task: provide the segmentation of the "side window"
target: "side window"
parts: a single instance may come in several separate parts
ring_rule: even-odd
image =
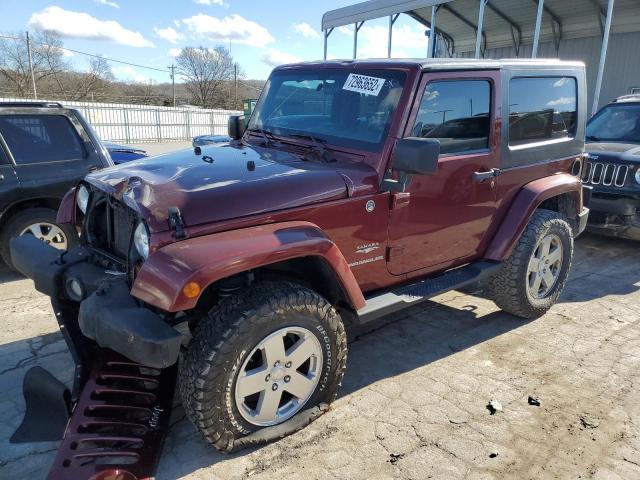
[[[417,117],[411,133],[412,137],[435,138],[441,142],[441,154],[453,154],[488,149],[489,145],[490,121],[491,89],[489,81],[483,80],[464,80],[446,81],[432,81],[426,87]]]
[[[2,115],[0,119],[0,131],[17,165],[32,164],[57,161],[84,159],[87,155],[78,133],[67,117],[60,115]]]
[[[509,146],[515,146],[564,138],[571,138],[575,136],[577,113],[577,91],[575,78],[567,77],[521,77],[511,79],[509,83]]]

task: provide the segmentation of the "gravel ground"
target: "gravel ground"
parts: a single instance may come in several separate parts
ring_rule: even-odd
[[[366,479],[375,478],[442,478],[493,479],[563,478],[640,479],[640,411],[638,374],[640,365],[640,251],[635,243],[586,235],[578,241],[572,276],[561,302],[540,320],[524,321],[503,313],[476,292],[451,292],[396,316],[394,321],[360,337],[350,344],[348,368],[341,394],[328,413],[300,432],[270,445],[229,455],[219,454],[204,443],[177,407],[157,479],[324,478]],[[32,283],[5,271],[0,272],[0,311],[4,312],[0,345],[0,478],[44,478],[55,454],[56,443],[10,445],[8,439],[24,413],[20,382],[28,367],[42,365],[69,383],[72,364],[46,298],[32,290]],[[486,407],[490,400],[498,400],[504,409],[492,415]],[[540,406],[528,405],[528,396],[539,398]]]

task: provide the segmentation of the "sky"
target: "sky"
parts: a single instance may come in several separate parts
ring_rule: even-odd
[[[181,48],[188,46],[203,46],[209,48],[222,45],[228,48],[249,79],[266,79],[274,66],[297,61],[322,59],[323,42],[320,26],[322,16],[325,11],[353,4],[355,0],[326,0],[319,2],[283,0],[59,0],[0,0],[1,35],[24,31],[50,30],[60,34],[65,47],[164,70],[173,63]],[[393,57],[425,57],[427,42],[425,28],[406,15],[402,15],[394,25]],[[359,32],[358,58],[387,57],[388,18],[366,22]],[[112,70],[117,79],[141,82],[170,82],[168,73],[112,63]],[[353,40],[353,27],[340,27],[329,37],[328,58],[352,58]],[[67,52],[67,60],[80,70],[87,68],[87,57]]]

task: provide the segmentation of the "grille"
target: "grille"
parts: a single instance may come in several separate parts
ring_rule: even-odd
[[[127,208],[121,205],[111,206],[113,215],[112,248],[117,255],[123,258],[127,257],[133,231],[133,222],[130,213]]]
[[[629,167],[630,166],[599,162],[587,162],[582,178],[582,182],[594,185],[598,185],[620,187],[624,187],[629,171]]]
[[[89,215],[86,220],[86,226],[90,245],[123,260],[127,259],[131,242],[134,226],[135,215],[128,207],[100,192],[95,192],[93,197]]]

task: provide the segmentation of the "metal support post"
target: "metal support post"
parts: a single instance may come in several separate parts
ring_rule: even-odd
[[[614,0],[608,0],[608,5],[603,38],[600,58],[593,102],[592,111],[592,115],[597,112],[603,77],[606,60],[609,36],[610,36],[610,30],[613,12]]]
[[[532,58],[536,58],[538,53],[538,49],[542,19],[542,16],[544,8],[544,0],[538,0],[538,4],[536,22],[533,45],[532,50]]]
[[[480,6],[479,10],[478,23],[476,33],[476,38],[475,59],[480,58],[481,46],[482,42],[483,24],[484,13],[485,7],[489,0],[480,0]]]

